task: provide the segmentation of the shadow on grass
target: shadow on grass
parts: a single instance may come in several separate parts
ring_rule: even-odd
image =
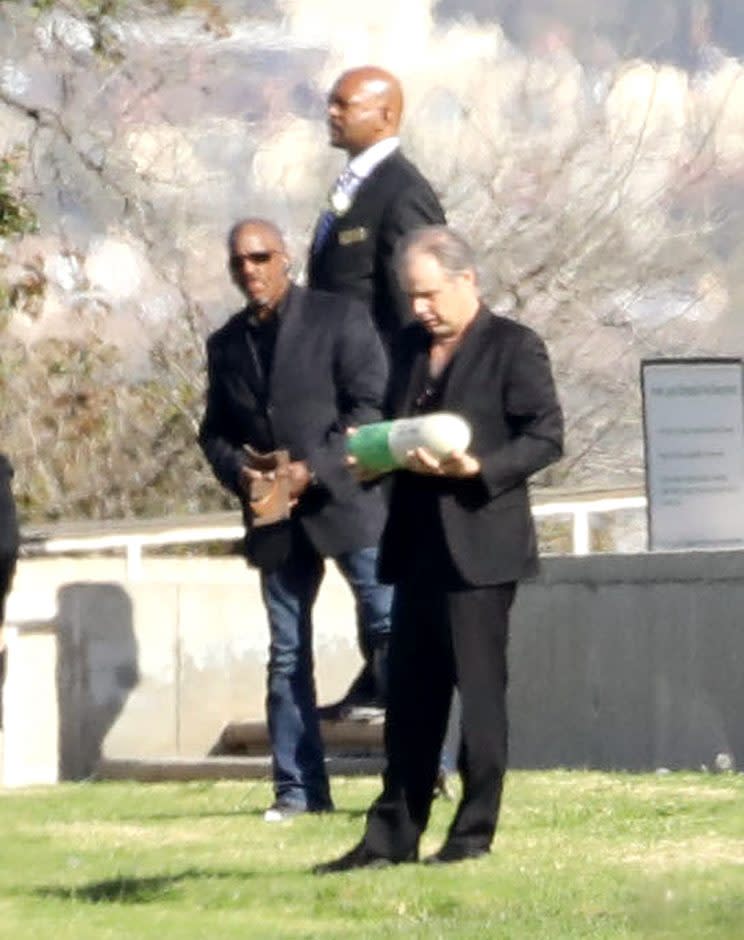
[[[243,881],[266,874],[260,871],[241,870],[220,872],[212,870],[187,869],[173,874],[144,877],[130,877],[124,876],[70,887],[54,886],[41,886],[30,892],[35,896],[40,898],[92,903],[146,904],[160,901],[173,895],[179,883],[196,880],[238,879]],[[272,872],[278,875],[291,874],[287,872]]]
[[[180,812],[176,811],[148,814],[141,813],[117,816],[115,821],[128,822],[165,821],[183,819],[253,818],[262,818],[265,812],[264,808],[251,808],[216,812],[212,811],[199,812],[187,811]],[[347,818],[353,820],[365,817],[367,813],[367,808],[359,809],[342,809],[336,808],[331,815],[336,818]],[[300,818],[322,819],[330,814],[320,813],[307,815]]]

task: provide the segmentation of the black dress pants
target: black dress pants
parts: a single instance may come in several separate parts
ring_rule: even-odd
[[[437,579],[417,577],[397,584],[393,604],[389,670],[389,694],[385,730],[386,765],[382,793],[368,812],[364,843],[375,854],[398,861],[412,857],[428,821],[454,684],[458,685],[462,705],[462,740],[458,763],[463,785],[462,797],[447,836],[447,843],[478,851],[489,848],[496,828],[507,759],[507,712],[506,707],[508,614],[516,592],[516,583],[451,590],[437,583]]]
[[[2,625],[4,618],[5,600],[10,591],[11,586],[16,565],[16,553],[5,553],[0,550],[0,626]]]

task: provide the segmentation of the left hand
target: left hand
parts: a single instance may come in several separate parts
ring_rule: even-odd
[[[442,458],[436,458],[427,448],[420,447],[406,453],[405,468],[413,472],[428,475],[452,478],[466,478],[475,476],[479,473],[481,468],[480,461],[474,456],[463,451],[454,451]]]
[[[299,498],[311,484],[313,477],[305,461],[292,461],[287,466],[287,475],[289,479],[289,485],[290,497],[294,505]]]
[[[379,471],[371,470],[360,465],[356,457],[348,453],[344,458],[344,463],[351,473],[357,483],[363,484],[372,482],[378,479],[383,474]],[[352,436],[358,429],[353,426],[346,429],[346,433],[347,437]]]
[[[382,472],[366,468],[359,464],[357,458],[352,455],[346,455],[344,459],[345,466],[349,469],[356,482],[361,484],[370,483],[378,479],[383,475]]]

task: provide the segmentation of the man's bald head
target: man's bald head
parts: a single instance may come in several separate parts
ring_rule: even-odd
[[[283,236],[279,228],[269,220],[258,218],[246,218],[236,223],[229,232],[228,241],[230,273],[234,283],[245,296],[248,302],[248,307],[262,319],[272,315],[289,289],[289,260]]]
[[[228,252],[232,252],[239,235],[247,228],[260,233],[271,245],[271,250],[278,250],[286,254],[287,250],[283,234],[279,227],[270,220],[259,217],[246,217],[236,222],[229,231],[227,239]]]
[[[336,81],[329,95],[327,109],[331,145],[347,151],[352,157],[381,140],[397,135],[399,129],[403,105],[402,88],[397,78],[386,70],[375,66],[364,66],[344,72]]]

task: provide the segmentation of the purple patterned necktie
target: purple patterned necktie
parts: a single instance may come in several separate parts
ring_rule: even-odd
[[[325,243],[337,218],[337,213],[331,209],[327,209],[321,215],[316,226],[312,244],[312,254],[318,253]],[[347,197],[350,201],[361,179],[347,166],[338,177],[330,192],[329,198],[331,202],[337,194]]]

